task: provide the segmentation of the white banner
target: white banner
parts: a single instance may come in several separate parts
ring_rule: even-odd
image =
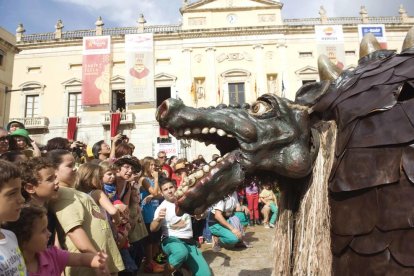
[[[126,76],[125,80],[126,96],[126,103],[130,104],[155,101],[154,80],[154,50],[153,33],[147,34],[131,34],[125,35],[125,56]]]
[[[344,41],[344,37],[343,32],[342,25],[316,25],[315,28],[316,39],[318,43],[330,43],[328,44],[337,43],[343,43]]]
[[[344,68],[345,64],[344,36],[343,33],[342,25],[316,25],[315,28],[315,33],[317,44],[317,48],[318,56],[323,54],[327,56],[332,62],[340,68]]]
[[[387,42],[385,29],[385,25],[383,24],[359,24],[358,27],[359,40],[361,41],[364,36],[368,33],[372,33],[380,44],[382,49],[386,49],[387,47]]]

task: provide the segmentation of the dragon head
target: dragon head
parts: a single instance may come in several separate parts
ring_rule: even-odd
[[[258,98],[251,106],[247,104],[227,106],[222,104],[216,107],[204,108],[195,108],[187,106],[180,100],[168,99],[159,106],[156,115],[161,127],[165,128],[178,139],[191,139],[208,144],[215,144],[222,156],[216,161],[211,162],[202,169],[188,176],[177,191],[177,213],[184,213],[199,214],[211,205],[233,191],[244,182],[245,177],[264,174],[277,175],[290,178],[303,178],[310,173],[317,150],[316,145],[312,144],[309,116],[305,109],[284,98],[269,94],[265,94]]]

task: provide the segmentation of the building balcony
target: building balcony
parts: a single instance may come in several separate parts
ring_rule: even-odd
[[[125,112],[121,113],[121,119],[120,123],[121,125],[134,124],[134,113],[130,112]],[[102,123],[104,125],[110,125],[111,121],[111,113],[104,113],[104,119]]]
[[[30,130],[31,129],[47,129],[49,124],[49,119],[46,117],[27,117],[23,118],[10,118],[10,121],[18,121],[24,124],[26,129]]]

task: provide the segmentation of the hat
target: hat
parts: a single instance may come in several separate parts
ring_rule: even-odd
[[[185,160],[178,160],[176,164],[174,166],[174,171],[176,172],[180,170],[186,169],[186,165]]]
[[[125,164],[128,164],[132,166],[133,170],[135,173],[139,173],[141,170],[141,165],[139,161],[136,157],[129,155],[124,155],[117,159],[114,163],[115,165],[120,167],[121,166]]]
[[[12,133],[9,135],[13,137],[16,136],[20,136],[25,138],[27,144],[30,145],[31,143],[31,139],[30,139],[28,131],[25,129],[18,129],[16,130]]]
[[[20,128],[21,129],[25,129],[25,128],[24,124],[19,121],[13,120],[14,121],[10,121],[7,125],[6,127],[7,131],[10,131],[10,128],[12,124],[18,124]]]

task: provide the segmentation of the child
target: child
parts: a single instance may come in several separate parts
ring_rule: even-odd
[[[24,207],[21,212],[20,218],[16,221],[7,223],[6,227],[15,233],[25,261],[29,276],[39,275],[60,276],[66,266],[86,266],[99,269],[100,275],[108,275],[106,269],[106,253],[100,252],[95,254],[91,253],[74,253],[62,250],[55,247],[51,247],[47,248],[47,243],[51,234],[47,228],[48,222],[45,208],[33,205]]]
[[[21,163],[19,165],[21,173],[22,183],[22,193],[27,202],[37,206],[46,207],[49,200],[58,198],[59,183],[57,179],[54,165],[46,158],[36,157]],[[57,224],[57,218],[53,212],[48,212],[48,228],[52,235],[51,236],[48,245],[51,245],[55,244],[55,240]]]
[[[108,161],[103,161],[98,164],[102,168],[103,174],[102,180],[103,184],[103,190],[109,199],[112,203],[117,200],[119,200],[116,189],[116,183],[115,185],[116,175],[117,169],[115,165]]]
[[[264,224],[265,228],[274,228],[278,213],[277,200],[275,195],[271,189],[271,185],[270,182],[264,182],[263,187],[263,189],[260,194],[260,202],[261,202],[265,204],[262,209],[262,213],[264,217]],[[269,223],[269,217],[270,211],[273,213]]]
[[[9,221],[15,221],[19,219],[20,213],[23,206],[24,200],[21,194],[21,181],[19,169],[11,163],[6,161],[0,160],[0,224]],[[26,268],[24,260],[19,249],[17,240],[15,235],[13,232],[0,228],[0,275],[11,275],[15,276],[26,275]]]
[[[47,158],[37,157],[30,160],[25,161],[19,164],[20,169],[21,173],[22,183],[22,193],[26,200],[26,201],[38,206],[45,206],[50,199],[57,198],[58,195],[59,183],[57,179],[54,166]]]
[[[102,184],[101,182],[103,178],[102,169],[100,166],[92,163],[86,163],[79,167],[78,172],[78,176],[75,183],[75,188],[78,190],[88,194],[94,199],[94,201],[112,217],[116,225],[120,223],[120,214],[118,208],[115,208],[113,204],[102,190]]]
[[[118,250],[114,239],[106,216],[92,198],[88,195],[72,188],[74,184],[76,174],[74,157],[71,153],[65,150],[53,150],[47,153],[49,158],[57,167],[57,176],[59,183],[58,199],[50,201],[49,207],[54,211],[61,226],[57,234],[65,241],[61,244],[67,248],[70,252],[85,252],[96,253],[104,249],[108,254],[108,258],[107,262],[109,271],[114,274],[124,269],[122,259]],[[67,276],[73,275],[92,276],[97,275],[93,269],[82,267],[68,267],[65,271]]]
[[[102,190],[102,186],[101,181],[103,179],[102,168],[98,165],[90,163],[86,163],[79,167],[78,172],[78,176],[74,187],[78,190],[89,194],[100,207],[100,208],[105,210],[108,214],[112,216],[115,225],[119,225],[117,230],[119,234],[122,226],[126,224],[124,220],[121,220],[119,208],[115,207],[111,202],[106,195]],[[132,258],[129,256],[128,245],[128,241],[126,241],[126,249],[124,244],[119,247],[122,259],[124,263],[125,269],[128,273],[137,270],[136,266],[128,266],[131,262],[127,261]],[[128,237],[128,230],[130,230],[126,227],[122,231],[124,236]],[[120,205],[124,205],[121,201],[117,201],[122,204]],[[120,210],[124,212],[126,210]],[[116,236],[114,240],[117,240]],[[136,264],[132,262],[134,265]]]

